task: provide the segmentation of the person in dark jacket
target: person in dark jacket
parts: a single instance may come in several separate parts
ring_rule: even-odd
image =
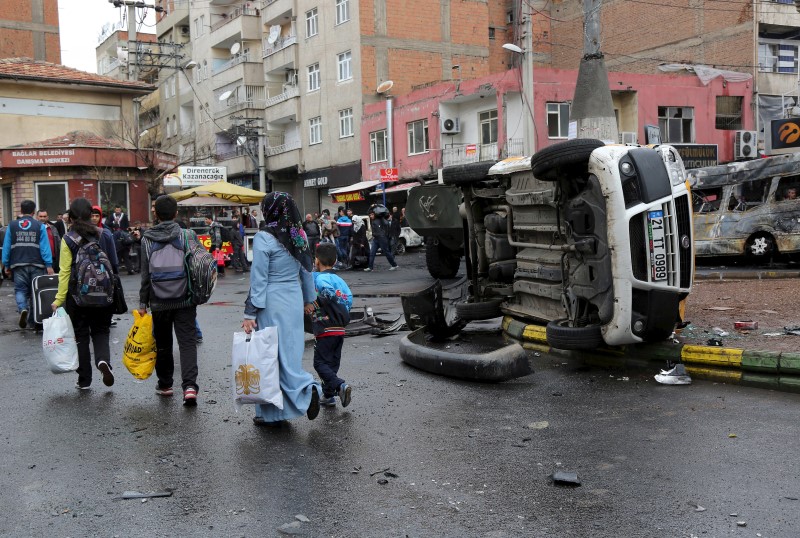
[[[218,221],[214,221],[211,217],[206,217],[205,222],[209,229],[209,233],[211,244],[209,252],[216,257],[215,253],[218,251],[221,255],[221,251],[223,242],[223,226]],[[225,265],[223,260],[222,264],[218,264],[218,277],[225,277]]]
[[[150,258],[156,245],[175,241],[185,235],[184,242],[200,244],[193,231],[182,229],[174,220],[177,214],[177,203],[174,198],[164,195],[156,198],[155,209],[158,223],[143,233],[141,245],[141,282],[139,311],[141,315],[146,315],[148,306],[152,311],[153,319],[153,334],[156,342],[157,354],[155,370],[158,380],[155,393],[164,397],[171,397],[173,393],[174,360],[173,351],[173,328],[179,345],[184,406],[194,406],[197,402],[198,384],[196,307],[187,293],[185,297],[167,298],[159,298],[153,292],[150,273]]]
[[[320,227],[318,222],[312,218],[311,214],[306,214],[303,229],[306,234],[311,251],[311,255],[313,256],[317,245],[320,241],[321,235]]]
[[[369,259],[369,266],[364,271],[372,271],[377,251],[379,247],[386,257],[391,266],[389,270],[396,270],[398,266],[395,260],[389,245],[389,233],[390,235],[389,223],[387,219],[388,211],[384,206],[373,206],[369,213],[371,221],[372,236],[372,242]]]
[[[343,407],[349,406],[351,398],[351,387],[338,376],[341,360],[341,354],[346,326],[350,320],[350,310],[352,306],[352,293],[343,279],[332,271],[337,259],[335,246],[329,243],[321,243],[318,248],[315,258],[315,270],[313,274],[317,298],[312,304],[305,307],[305,311],[311,318],[312,331],[315,337],[314,360],[314,367],[322,382],[323,395],[319,405],[335,406],[335,395],[339,396]]]
[[[40,222],[33,218],[35,210],[35,202],[25,199],[20,206],[22,216],[17,220],[11,222],[4,237],[2,253],[2,263],[7,278],[13,278],[20,328],[34,328],[32,318],[28,317],[29,310],[32,306],[32,285],[33,279],[46,273],[50,275],[54,274],[52,263],[52,255],[48,238]]]
[[[59,270],[59,263],[61,244],[61,240],[64,234],[60,234],[56,226],[49,221],[47,210],[40,210],[37,213],[37,219],[42,224],[44,232],[47,234],[51,250],[53,261],[53,269],[57,274]]]
[[[121,206],[116,205],[112,214],[109,215],[104,224],[104,226],[113,232],[117,229],[127,230],[129,227],[129,218],[122,210]]]
[[[61,244],[59,283],[58,291],[52,306],[53,311],[64,305],[73,325],[78,352],[79,365],[77,370],[78,378],[76,386],[79,390],[89,389],[92,381],[90,339],[94,350],[95,365],[102,374],[103,383],[107,386],[114,385],[114,377],[110,364],[111,358],[109,342],[110,329],[113,312],[113,305],[101,307],[84,307],[77,304],[73,296],[77,291],[71,288],[74,284],[71,273],[75,270],[74,261],[81,244],[88,241],[96,241],[111,263],[114,274],[118,274],[118,264],[114,242],[110,235],[103,234],[99,228],[92,223],[92,205],[86,198],[76,198],[71,204],[69,213],[72,225]]]
[[[389,224],[389,236],[390,248],[393,254],[396,252],[397,247],[401,234],[401,229],[400,216],[399,211],[389,216],[388,220]]]
[[[346,214],[344,207],[340,207],[338,211],[337,225],[339,230],[339,236],[336,240],[339,264],[343,266],[348,265],[348,261],[351,241],[352,221]]]

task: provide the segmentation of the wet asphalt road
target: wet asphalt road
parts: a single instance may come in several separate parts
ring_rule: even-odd
[[[403,365],[397,353],[400,334],[378,339],[368,335],[346,339],[341,374],[353,385],[353,403],[346,409],[323,409],[318,420],[297,419],[282,431],[254,427],[248,407],[237,415],[231,404],[229,358],[232,332],[238,328],[247,281],[231,274],[216,290],[213,303],[198,310],[206,341],[200,349],[199,407],[183,409],[180,398],[160,399],[154,394],[155,379],[136,384],[118,361],[131,316],[123,316],[112,333],[117,383],[109,390],[96,379],[91,392],[76,392],[74,374],[55,376],[45,368],[38,334],[16,330],[13,300],[6,282],[0,290],[0,386],[4,407],[0,418],[1,536],[280,536],[278,528],[302,514],[310,520],[293,530],[308,536],[366,537],[503,536],[671,537],[682,536],[797,536],[800,528],[799,396],[701,381],[687,387],[657,386],[650,372],[597,370],[559,357],[531,356],[536,373],[515,381],[493,385],[463,382],[430,375]],[[389,297],[363,298],[426,282],[418,253],[401,258],[402,271],[389,274],[384,261],[375,273],[344,273],[358,297],[357,307],[370,303],[377,312],[399,312],[399,300]],[[555,487],[547,476],[557,470],[576,471],[583,485],[577,488]],[[145,492],[172,490],[172,497],[142,500],[116,500],[126,490]],[[131,306],[138,287],[136,277],[123,277]],[[307,347],[304,363],[311,369],[311,347]]]

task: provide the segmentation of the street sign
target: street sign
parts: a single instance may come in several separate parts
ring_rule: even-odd
[[[399,181],[399,172],[398,168],[387,168],[385,169],[380,169],[381,182]]]
[[[365,199],[359,190],[355,192],[351,192],[332,195],[334,202],[339,203],[345,203],[350,202],[361,201]]]
[[[476,155],[477,151],[477,145],[475,144],[468,144],[465,149],[465,153],[467,156],[471,156]]]
[[[183,188],[188,187],[205,185],[221,181],[227,181],[227,170],[225,166],[217,167],[187,166],[179,166],[177,174],[164,178],[164,186],[179,186]]]

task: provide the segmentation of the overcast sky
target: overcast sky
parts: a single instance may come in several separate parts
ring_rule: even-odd
[[[117,23],[121,21],[125,8],[116,8],[106,0],[58,0],[62,64],[85,71],[96,72],[96,64],[95,49],[98,44],[98,38],[105,23]],[[147,33],[154,33],[154,10],[148,10],[149,16],[145,23],[153,27],[142,26],[139,31]],[[153,4],[153,0],[147,0],[147,4]]]

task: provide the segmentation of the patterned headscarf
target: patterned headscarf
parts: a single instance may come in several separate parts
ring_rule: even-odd
[[[307,271],[312,272],[312,261],[308,241],[302,226],[302,217],[295,203],[290,195],[284,192],[273,192],[266,195],[260,205],[264,218],[263,229],[274,236],[302,266]]]

